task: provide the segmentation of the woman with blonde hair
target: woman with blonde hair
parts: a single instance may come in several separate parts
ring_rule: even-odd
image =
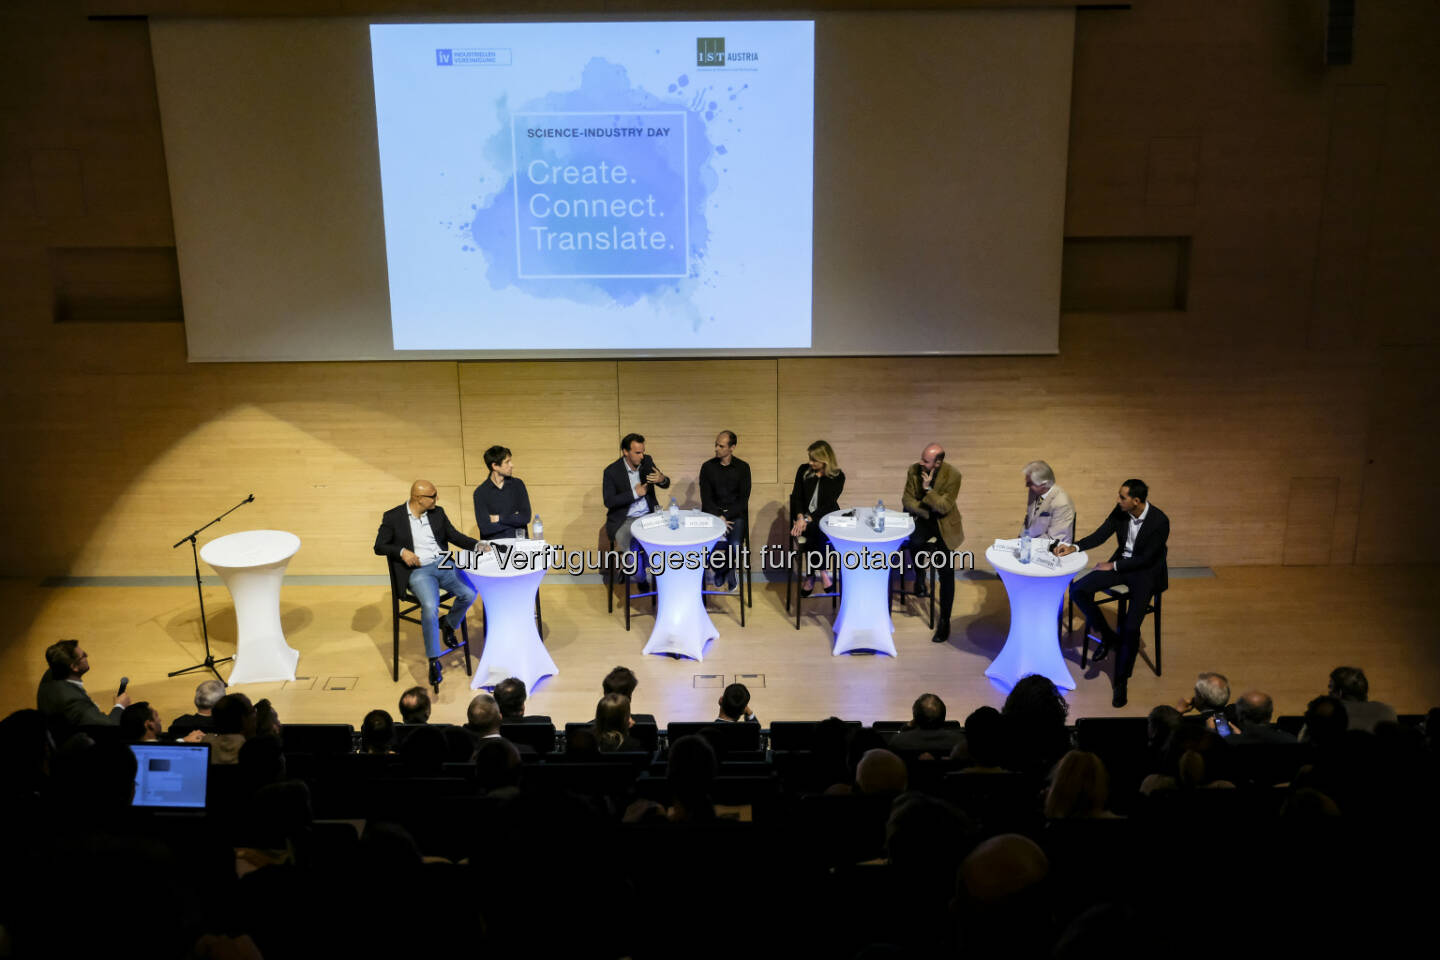
[[[1094,753],[1072,749],[1063,756],[1055,768],[1045,797],[1044,814],[1047,819],[1084,819],[1112,817],[1106,808],[1108,800],[1108,776],[1103,761]]]
[[[790,499],[791,534],[796,540],[796,547],[806,559],[806,573],[801,589],[801,596],[809,596],[814,590],[815,571],[809,568],[810,553],[818,551],[820,556],[828,558],[830,551],[828,538],[820,531],[819,522],[825,515],[839,509],[838,499],[843,491],[845,479],[832,448],[826,441],[818,440],[807,448],[808,462],[798,467]],[[827,563],[822,561],[819,572],[824,590],[829,591],[834,583]]]

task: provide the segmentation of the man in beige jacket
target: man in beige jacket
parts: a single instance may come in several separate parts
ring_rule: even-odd
[[[1075,533],[1075,512],[1072,502],[1064,490],[1056,485],[1054,472],[1048,463],[1042,460],[1035,460],[1025,465],[1024,474],[1028,495],[1027,510],[1022,530],[1033,538],[1073,542]]]
[[[921,460],[909,468],[902,500],[905,511],[916,517],[916,528],[909,542],[917,558],[924,554],[925,560],[919,562],[936,570],[939,577],[940,616],[932,642],[941,643],[948,641],[954,594],[953,554],[964,541],[963,523],[956,504],[962,480],[960,470],[944,462],[945,452],[939,444],[932,443],[923,449]],[[924,565],[917,572],[917,584],[923,583]]]

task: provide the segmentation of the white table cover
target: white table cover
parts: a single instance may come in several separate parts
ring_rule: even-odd
[[[986,558],[999,575],[1006,588],[1011,610],[1010,630],[1004,647],[984,673],[1010,689],[1026,675],[1038,674],[1049,678],[1058,689],[1073,690],[1076,685],[1060,651],[1058,631],[1058,617],[1067,586],[1089,561],[1083,550],[1058,559],[1054,568],[1035,562],[1023,565],[1007,541],[1003,546],[993,546],[986,550]],[[1035,553],[1045,550],[1043,539],[1032,547]]]
[[[859,508],[854,511],[855,525],[847,525],[842,511],[832,512],[821,519],[820,526],[840,556],[844,584],[834,628],[836,640],[831,653],[836,656],[857,651],[873,651],[894,657],[898,654],[893,641],[894,628],[889,609],[889,568],[884,558],[897,551],[915,530],[914,520],[908,514],[887,510],[884,531],[876,531],[871,527],[875,508]],[[865,568],[866,554],[870,555],[871,570]]]
[[[658,598],[655,627],[644,649],[643,654],[675,655],[701,661],[706,643],[720,635],[703,604],[704,553],[725,535],[724,519],[695,510],[682,510],[681,525],[677,530],[670,530],[664,511],[632,521],[631,536],[653,557],[665,556],[667,560],[664,570],[656,578]],[[702,561],[693,569],[686,562],[694,556]],[[646,521],[653,517],[662,518],[662,522],[648,527]],[[679,558],[681,565],[674,568],[669,558]]]
[[[300,548],[301,540],[292,533],[275,530],[252,530],[231,534],[212,540],[200,549],[199,555],[220,577],[231,594],[237,619],[237,647],[228,684],[294,681],[299,652],[287,644],[281,624],[279,601],[284,572],[290,559]]]
[[[547,546],[543,540],[510,539],[494,541],[501,546],[479,556],[472,566],[463,569],[462,573],[479,594],[485,612],[486,632],[483,650],[471,681],[472,689],[491,688],[506,678],[515,677],[523,681],[528,693],[542,677],[558,675],[558,668],[547,650],[537,629],[534,613],[536,595],[546,572]],[[507,547],[511,548],[507,562],[502,566],[498,554]]]

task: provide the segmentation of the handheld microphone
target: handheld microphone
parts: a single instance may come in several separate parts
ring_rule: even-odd
[[[253,493],[250,493],[245,502],[249,503],[254,502],[255,498]]]
[[[117,698],[125,693],[129,680],[128,676],[122,676],[119,685],[116,696]]]

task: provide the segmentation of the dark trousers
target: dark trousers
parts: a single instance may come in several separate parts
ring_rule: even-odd
[[[930,518],[916,517],[916,529],[908,542],[912,559],[922,553],[927,555],[928,569],[936,570],[939,586],[940,619],[950,619],[954,599],[955,583],[952,553],[945,543],[936,523]],[[916,564],[915,575],[917,586],[928,576],[927,569]]]
[[[1125,572],[1095,570],[1073,583],[1070,589],[1072,601],[1082,612],[1089,626],[1099,631],[1105,643],[1118,647],[1115,674],[1115,679],[1127,679],[1131,676],[1140,645],[1140,631],[1147,607],[1154,593],[1154,577],[1149,571]],[[1126,614],[1119,626],[1118,636],[1108,624],[1095,601],[1096,593],[1121,584],[1127,585],[1129,592]]]
[[[729,561],[732,549],[737,559],[744,546],[748,521],[746,517],[733,518],[731,529],[711,548],[716,551],[721,551],[724,561],[718,561],[714,571],[714,580],[718,583],[725,583],[729,575],[731,569]]]

